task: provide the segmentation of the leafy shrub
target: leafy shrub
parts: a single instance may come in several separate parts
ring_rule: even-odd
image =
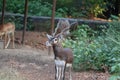
[[[106,7],[106,2],[105,4],[104,0],[98,0],[100,1],[92,0],[87,0],[85,1],[88,3],[84,4],[89,6],[86,6],[86,11],[87,9],[88,14],[92,14],[89,16],[93,16],[94,17],[95,16],[96,17],[101,14],[103,15],[103,11],[105,11]],[[102,4],[101,5],[101,3],[102,3]]]
[[[75,17],[73,18],[86,17],[91,16],[92,13],[95,16],[99,16],[97,15],[103,14],[101,13],[105,10],[106,6],[106,2],[105,4],[104,0],[97,1],[95,0],[84,0],[86,1],[82,0],[57,0],[56,13],[56,17]],[[52,12],[52,8],[53,0],[29,0],[28,3],[28,15],[32,15],[45,16],[51,16]],[[18,13],[22,14],[24,13],[24,9],[25,1],[21,0],[6,0],[6,11],[9,12],[14,13]],[[0,10],[2,10],[2,1],[4,0],[0,0]],[[102,3],[104,4],[101,4]]]
[[[14,13],[18,13],[23,14],[24,12],[24,6],[25,2],[24,4],[25,1],[17,0],[6,0],[6,11],[9,12]]]
[[[112,59],[116,62],[110,66],[110,71],[112,75],[111,76],[109,80],[119,80],[120,78],[120,31],[119,33],[120,27],[119,28],[120,22],[116,21],[113,22],[109,24],[111,25],[109,30],[108,31],[107,36],[108,34],[110,41],[111,39],[111,44],[114,45],[113,51],[111,51],[115,53],[114,54],[118,55],[114,58]]]
[[[111,80],[120,80],[120,76],[118,75],[113,75],[108,79]]]
[[[67,47],[71,46],[72,50],[73,48],[74,56],[74,61],[73,65],[74,69],[78,71],[79,70],[85,70],[89,69],[100,70],[109,71],[107,70],[111,71],[111,67],[116,64],[120,63],[119,59],[120,55],[120,45],[118,40],[120,40],[120,36],[119,36],[120,34],[119,29],[120,29],[118,25],[120,23],[114,22],[112,23],[111,23],[109,28],[106,30],[101,30],[101,33],[104,33],[104,35],[99,35],[100,32],[98,32],[95,31],[90,28],[88,27],[90,26],[84,25],[78,26],[78,29],[71,34],[75,37],[72,39],[67,39],[64,44],[65,47]]]
[[[119,21],[120,19],[120,17],[119,16],[111,15],[109,19],[115,21]]]
[[[111,72],[114,73],[120,73],[120,63],[116,64],[115,65],[111,67]]]
[[[28,9],[28,13],[30,13],[30,15],[34,15],[45,16],[51,16],[52,12],[52,5],[50,3],[46,2],[42,3],[41,0],[36,1],[32,0],[34,1],[30,1],[29,4]]]
[[[28,5],[28,15],[32,15],[43,16],[51,16],[52,14],[52,4],[44,1],[43,2],[40,0],[29,0]],[[16,1],[18,0],[7,0],[6,3],[6,11],[12,13],[17,13],[24,14],[25,5],[24,7],[25,4],[25,1],[21,0]],[[56,16],[59,17],[65,17],[66,13],[66,8],[58,8],[56,11]],[[0,7],[1,5],[0,10],[2,10],[2,0],[0,0]]]

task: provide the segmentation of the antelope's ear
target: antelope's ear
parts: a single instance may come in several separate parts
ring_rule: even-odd
[[[53,46],[48,42],[50,41],[46,41],[46,46]]]
[[[50,35],[46,34],[48,39],[51,39],[53,37]]]

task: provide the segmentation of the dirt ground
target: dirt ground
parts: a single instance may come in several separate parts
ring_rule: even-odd
[[[41,33],[35,32],[26,32],[25,39],[25,45],[21,45],[21,32],[16,32],[15,37],[16,35],[16,48],[14,49],[4,49],[6,50],[0,49],[0,70],[1,70],[7,67],[10,68],[17,70],[18,73],[23,77],[28,80],[55,80],[54,77],[54,62],[53,58],[54,56],[53,54],[49,55],[47,53],[47,49],[45,45],[46,37],[45,32]],[[73,80],[108,80],[108,79],[110,75],[107,73],[91,71],[79,72],[72,71]],[[66,79],[64,80],[69,80],[68,73],[68,71],[66,71]]]

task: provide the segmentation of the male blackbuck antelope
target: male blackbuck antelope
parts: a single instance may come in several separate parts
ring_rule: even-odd
[[[61,44],[59,43],[59,39],[62,34],[68,29],[66,27],[62,32],[54,36],[52,36],[47,34],[48,40],[46,43],[46,46],[52,46],[53,48],[55,63],[55,79],[57,80],[61,80],[62,77],[62,80],[66,79],[65,78],[65,71],[67,64],[69,67],[69,71],[70,77],[69,75],[70,79],[71,80],[72,80],[71,69],[72,68],[73,56],[72,50],[69,48],[65,48],[61,47]]]
[[[14,45],[14,39],[15,25],[14,24],[9,22],[9,23],[4,24],[0,25],[0,36],[4,36],[4,49],[8,47],[11,40],[11,36],[12,38],[12,48],[16,47]],[[7,39],[8,37],[8,41]]]

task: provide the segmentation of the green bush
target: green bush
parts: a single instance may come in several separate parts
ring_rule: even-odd
[[[109,19],[110,20],[116,21],[120,21],[120,16],[111,15]]]
[[[76,18],[83,17],[88,17],[92,15],[92,14],[97,17],[98,16],[102,14],[102,12],[106,10],[106,2],[104,2],[104,0],[97,1],[95,0],[57,0],[56,7],[56,17],[72,17]],[[52,8],[53,0],[29,0],[28,3],[28,15],[32,15],[45,16],[51,16],[52,12]],[[21,0],[6,0],[6,9],[4,9],[8,12],[14,13],[18,13],[22,14],[24,13],[24,9],[25,1]],[[4,0],[0,0],[0,10],[2,10],[2,1]]]
[[[120,40],[120,34],[119,30],[120,28],[118,24],[120,23],[118,22],[113,22],[112,24],[111,22],[109,29],[108,27],[106,31],[106,28],[102,29],[101,32],[101,33],[105,33],[104,34],[100,34],[99,35],[100,31],[97,31],[97,32],[90,28],[88,27],[90,26],[84,25],[78,26],[78,29],[73,32],[72,31],[73,39],[67,39],[64,44],[65,47],[69,47],[71,46],[72,50],[73,48],[74,56],[74,61],[73,65],[74,69],[78,71],[81,70],[87,70],[92,69],[96,70],[109,71],[107,70],[111,71],[111,67],[115,65],[116,64],[120,63],[120,58],[119,60],[120,54],[120,45],[118,40]],[[117,72],[116,68],[114,71],[116,70]]]
[[[40,0],[29,0],[28,3],[28,15],[32,15],[43,16],[51,16],[52,14],[52,4],[47,2],[48,1],[45,2],[44,0],[43,2]],[[6,0],[6,9],[5,7],[6,12],[17,13],[24,14],[25,5],[25,1],[21,0]],[[66,13],[66,8],[58,8],[56,11],[56,17],[65,17]],[[0,7],[1,5],[0,10],[2,10],[2,0],[0,0]]]
[[[108,79],[111,80],[120,80],[120,75],[113,75]]]

